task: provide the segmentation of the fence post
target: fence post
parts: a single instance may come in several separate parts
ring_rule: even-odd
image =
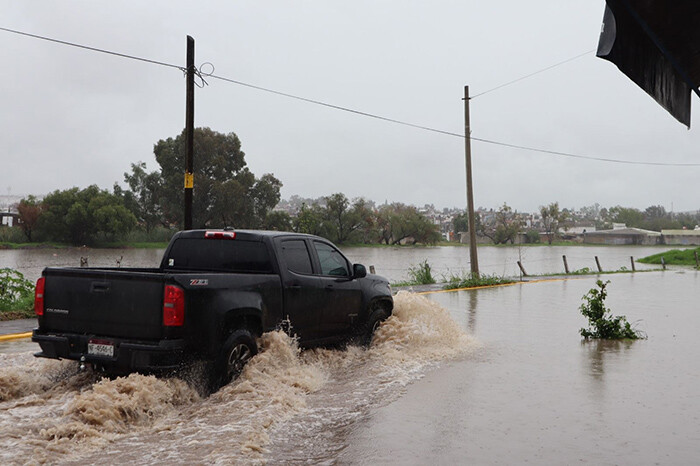
[[[525,270],[521,262],[522,261],[517,261],[517,265],[518,265],[523,275],[524,276],[528,276],[528,275]]]
[[[566,275],[567,274],[570,274],[567,260],[566,255],[563,255],[563,261]]]
[[[631,266],[633,272],[636,272],[634,260],[633,256],[630,256]]]
[[[696,251],[694,251],[694,255],[696,266],[696,268],[700,268],[700,263],[698,259],[698,252]]]
[[[599,272],[603,272],[598,256],[595,256],[595,261]]]

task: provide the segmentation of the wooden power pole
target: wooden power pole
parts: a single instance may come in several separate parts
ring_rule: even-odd
[[[469,94],[469,87],[465,85],[464,90],[465,114],[465,149],[466,171],[467,202],[470,255],[471,273],[474,278],[479,278],[479,270],[477,253],[476,234],[476,227],[473,194],[472,172],[470,127]]]
[[[194,40],[191,36],[187,36],[186,104],[185,140],[186,158],[186,163],[184,187],[185,200],[184,217],[184,229],[188,230],[192,229],[193,176],[193,145],[194,123],[194,76],[195,72],[194,57]]]

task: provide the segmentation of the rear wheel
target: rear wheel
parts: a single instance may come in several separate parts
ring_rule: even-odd
[[[235,331],[227,338],[216,361],[215,360],[211,376],[211,389],[214,391],[229,383],[240,375],[245,365],[253,356],[257,354],[258,350],[254,335],[248,329],[240,329]]]

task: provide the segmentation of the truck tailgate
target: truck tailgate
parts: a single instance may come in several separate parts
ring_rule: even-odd
[[[165,277],[155,269],[126,269],[122,271],[111,269],[57,269],[47,268],[44,272],[45,280],[44,303],[44,316],[39,319],[39,327],[42,332],[65,332],[117,337],[128,336],[133,339],[159,339],[162,334],[162,320],[163,292]]]

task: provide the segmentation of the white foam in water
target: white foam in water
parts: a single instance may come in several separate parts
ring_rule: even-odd
[[[421,376],[429,365],[466,353],[475,344],[442,307],[421,296],[401,291],[396,297],[394,314],[378,329],[370,349],[350,347],[344,350],[319,349],[300,351],[294,340],[281,332],[269,332],[260,339],[261,352],[248,363],[239,379],[207,398],[201,398],[193,386],[177,378],[163,379],[135,374],[113,380],[99,380],[93,375],[71,373],[74,363],[28,359],[25,354],[7,355],[10,368],[0,370],[0,429],[6,434],[0,437],[0,461],[4,464],[32,462],[71,463],[101,462],[138,463],[164,462],[221,464],[244,463],[330,461],[343,446],[345,428],[368,414],[374,406],[385,404],[400,395],[401,387]]]

